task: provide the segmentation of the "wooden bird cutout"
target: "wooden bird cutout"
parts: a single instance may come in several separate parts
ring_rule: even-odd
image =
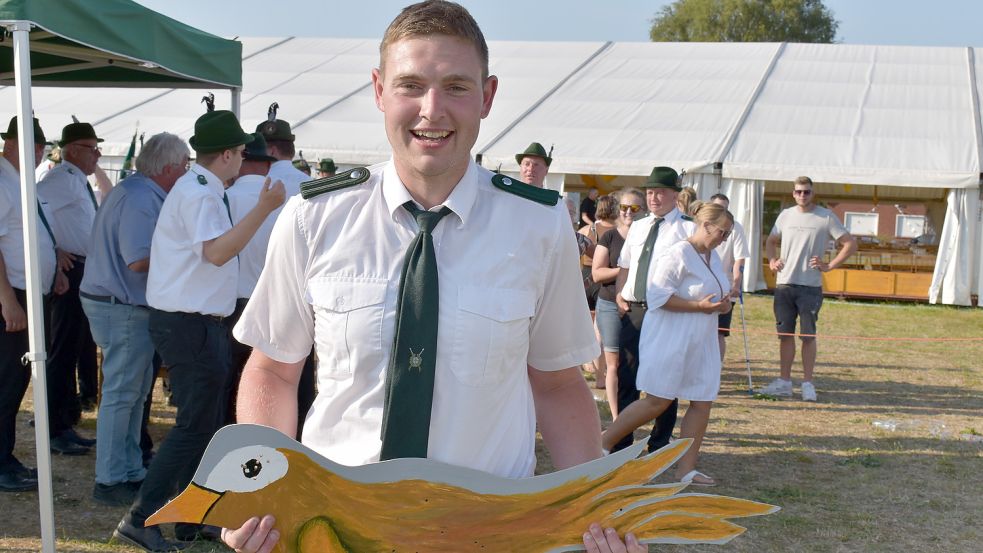
[[[338,465],[277,431],[263,426],[242,424],[225,427],[213,437],[188,488],[147,520],[147,525],[175,522],[190,522],[237,528],[252,516],[273,513],[281,537],[274,551],[295,553],[436,552],[558,552],[583,550],[582,535],[592,521],[622,533],[633,532],[642,543],[725,543],[746,530],[726,519],[774,513],[779,507],[741,499],[701,494],[679,494],[688,484],[647,484],[684,454],[692,440],[680,440],[638,459],[643,443],[584,464],[549,474],[521,479],[511,479],[426,459],[397,459],[356,467]]]

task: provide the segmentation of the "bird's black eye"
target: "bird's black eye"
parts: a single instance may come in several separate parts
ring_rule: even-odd
[[[258,476],[261,471],[262,467],[262,463],[256,459],[251,459],[241,466],[244,476],[248,478],[254,478]]]

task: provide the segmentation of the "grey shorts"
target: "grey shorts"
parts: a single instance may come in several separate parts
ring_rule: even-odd
[[[816,325],[823,300],[822,288],[818,287],[795,285],[778,285],[774,293],[774,310],[777,332],[786,334],[795,333],[797,316],[800,321],[800,334],[816,334]],[[802,340],[815,339],[812,337],[801,337]]]

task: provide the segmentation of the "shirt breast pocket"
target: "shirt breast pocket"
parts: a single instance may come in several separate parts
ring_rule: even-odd
[[[452,370],[456,378],[465,385],[476,387],[487,387],[501,384],[515,367],[525,368],[528,349],[529,323],[535,311],[535,296],[528,291],[463,286],[459,288],[453,343]]]
[[[345,378],[351,375],[355,367],[371,368],[380,363],[383,355],[382,332],[384,305],[388,284],[385,279],[331,277],[311,281],[308,286],[309,300],[313,307],[315,322],[315,343],[318,359],[318,373],[334,378]]]

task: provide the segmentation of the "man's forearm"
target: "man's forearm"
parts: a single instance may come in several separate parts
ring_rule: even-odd
[[[857,248],[856,240],[851,237],[849,239],[844,241],[838,253],[833,260],[829,263],[828,268],[830,270],[837,268],[856,252]]]
[[[248,243],[270,213],[258,205],[247,213],[245,217],[224,234],[212,240],[205,242],[203,246],[203,253],[206,260],[216,266],[222,266],[238,254]]]

